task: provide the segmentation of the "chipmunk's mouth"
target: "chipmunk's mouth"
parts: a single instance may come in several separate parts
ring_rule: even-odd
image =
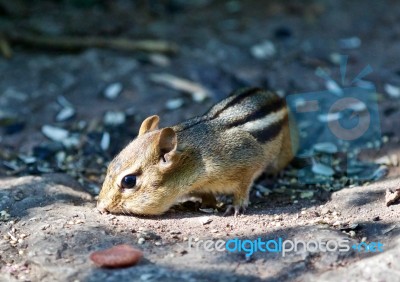
[[[106,214],[109,213],[109,209],[108,211],[107,206],[105,202],[103,201],[98,201],[96,207],[98,211],[102,214]]]

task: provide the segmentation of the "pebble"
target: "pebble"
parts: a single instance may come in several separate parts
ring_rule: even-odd
[[[326,165],[319,163],[314,163],[312,167],[312,171],[313,173],[328,176],[332,176],[334,174],[334,170],[330,167]]]
[[[167,101],[165,105],[168,110],[174,110],[182,107],[184,103],[184,100],[181,98],[175,98],[177,99],[173,99],[167,100]]]
[[[125,113],[123,112],[113,111],[109,111],[105,113],[103,121],[105,125],[113,126],[117,126],[122,124],[125,123],[126,117]]]
[[[111,100],[115,100],[120,94],[122,91],[123,87],[121,83],[113,83],[106,87],[106,88],[104,91],[104,95],[107,99]]]
[[[94,252],[90,256],[90,258],[97,266],[107,268],[116,268],[123,267],[132,266],[138,263],[143,256],[142,251],[136,249],[129,245],[121,244],[123,245],[118,245],[111,248]]]
[[[351,238],[354,238],[356,236],[356,232],[352,230],[348,232],[350,233],[349,234]]]
[[[400,87],[395,86],[391,84],[388,83],[384,85],[384,89],[390,97],[395,98],[400,98]]]
[[[58,96],[57,98],[57,102],[64,108],[73,108],[73,105],[63,96]]]
[[[51,140],[59,142],[61,142],[66,139],[69,135],[69,132],[66,130],[65,129],[49,125],[45,125],[43,126],[42,127],[42,132],[45,136]]]
[[[100,146],[103,151],[107,151],[110,145],[110,134],[108,132],[104,132],[101,139],[100,144]]]
[[[268,59],[273,57],[276,53],[276,49],[274,45],[271,41],[267,40],[264,41],[251,47],[250,51],[253,56],[258,59]]]
[[[342,60],[342,55],[338,53],[331,53],[329,56],[330,61],[334,64],[339,65],[341,64]]]
[[[75,110],[71,107],[67,107],[62,109],[61,110],[56,116],[56,121],[61,122],[61,121],[65,121],[71,118],[75,115]]]
[[[138,239],[138,244],[142,245],[143,244],[145,243],[145,238],[141,237]]]

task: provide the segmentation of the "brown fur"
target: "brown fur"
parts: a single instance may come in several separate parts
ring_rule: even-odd
[[[99,197],[98,208],[114,213],[130,213],[148,215],[160,214],[166,211],[181,197],[192,194],[202,195],[206,198],[216,194],[233,194],[235,211],[248,205],[249,190],[254,180],[265,170],[271,173],[276,173],[286,166],[293,157],[292,139],[296,142],[295,134],[290,135],[287,110],[283,102],[277,95],[257,89],[248,89],[239,91],[217,104],[204,116],[194,118],[171,128],[158,129],[159,116],[152,116],[143,121],[138,137],[119,153],[111,163]],[[121,178],[130,174],[137,174],[137,185],[132,189],[124,189],[120,187]]]

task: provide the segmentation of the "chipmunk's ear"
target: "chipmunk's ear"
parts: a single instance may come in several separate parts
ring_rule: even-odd
[[[160,161],[160,165],[165,168],[167,168],[174,164],[178,160],[180,155],[178,151],[177,150],[177,137],[175,131],[171,128],[163,128],[160,133],[159,139]]]
[[[148,132],[158,129],[159,121],[159,116],[155,115],[147,117],[142,123],[139,132],[138,136],[142,135]]]

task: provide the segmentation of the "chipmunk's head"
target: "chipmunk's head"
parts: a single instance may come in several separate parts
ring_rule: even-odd
[[[143,121],[139,131],[138,137],[120,152],[109,165],[106,177],[99,195],[97,206],[99,210],[104,212],[149,215],[161,214],[174,204],[179,194],[179,187],[174,186],[174,168],[179,165],[181,159],[181,154],[177,149],[177,138],[176,134],[172,128],[168,128],[158,129],[159,116],[151,116]]]

